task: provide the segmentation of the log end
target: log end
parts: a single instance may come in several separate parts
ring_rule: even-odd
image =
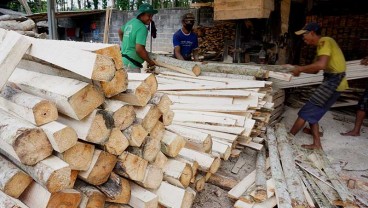
[[[94,145],[80,142],[76,142],[78,143],[72,147],[64,152],[62,154],[62,159],[69,164],[70,168],[74,170],[77,170],[84,171],[88,170],[90,164],[92,160],[95,148],[95,146]]]
[[[115,65],[113,61],[110,57],[102,55],[97,54],[96,56],[96,60],[94,64],[94,68],[92,74],[92,79],[98,81],[111,81],[115,75],[115,71],[116,71]]]
[[[118,155],[122,154],[125,149],[129,146],[129,142],[127,138],[125,136],[120,130],[119,128],[114,128],[111,132],[111,133],[108,140],[107,141],[104,145],[106,151],[114,155]]]
[[[196,65],[195,65],[192,70],[192,72],[193,72],[195,76],[199,76],[201,74],[201,70],[200,66]]]
[[[20,171],[12,177],[5,185],[4,190],[3,188],[4,193],[10,196],[15,198],[19,198],[19,197],[23,192],[30,184],[33,180],[30,176],[25,173],[21,171]]]
[[[212,138],[209,134],[206,138],[205,140],[204,138],[203,145],[203,151],[207,153],[210,153],[212,150]]]
[[[111,81],[105,82],[101,82],[102,91],[104,92],[105,97],[111,98],[112,97],[126,90],[128,85],[128,75],[126,71],[124,70],[117,70],[114,77]]]
[[[47,208],[62,207],[78,207],[78,206],[81,201],[81,193],[75,190],[71,189],[65,189],[59,192],[53,193],[48,204],[47,203]]]
[[[104,102],[104,95],[92,85],[88,85],[69,98],[69,102],[75,113],[77,117],[77,119],[81,120],[82,119],[88,115],[99,106]]]
[[[87,141],[98,144],[104,144],[108,139],[112,129],[114,125],[114,121],[111,114],[109,112],[102,110],[98,110],[98,111],[92,123],[87,136],[86,139]]]
[[[122,69],[123,67],[122,57],[119,45],[115,45],[105,48],[101,49],[95,51],[95,53],[102,55],[108,56],[112,58],[114,62],[116,70],[117,69]]]
[[[180,177],[180,181],[182,185],[186,188],[190,183],[191,179],[193,175],[193,172],[191,166],[189,164],[185,164],[187,165],[185,166]]]
[[[34,106],[33,111],[35,122],[37,126],[40,126],[47,123],[57,120],[58,116],[58,113],[56,105],[53,103],[45,100],[40,102]]]
[[[78,139],[77,134],[73,128],[69,127],[65,127],[59,131],[54,133],[54,135],[53,135],[58,148],[57,151],[59,152],[63,152],[74,146],[77,142]],[[56,150],[55,147],[54,149]]]
[[[117,157],[116,156],[106,152],[101,152],[94,167],[93,168],[86,181],[91,184],[96,185],[100,185],[108,180],[110,174],[114,168],[117,161]]]
[[[107,203],[108,202],[112,202],[122,204],[128,204],[130,200],[131,196],[131,189],[130,184],[128,180],[122,177],[118,177],[120,178],[119,183],[120,187],[119,194],[114,197],[114,199],[106,198]]]
[[[133,125],[132,130],[130,144],[132,146],[140,147],[142,144],[144,140],[148,134],[148,132],[144,129],[142,125],[138,124],[134,124],[134,127]]]
[[[130,105],[125,105],[119,109],[116,111],[115,111],[113,115],[115,126],[116,127],[120,128],[120,130],[124,130],[130,126],[134,122],[136,115],[135,110],[134,112],[134,107]]]
[[[17,138],[13,146],[13,147],[21,162],[26,165],[33,165],[51,155],[53,150],[51,145],[44,131],[40,129],[35,128],[33,129],[28,129],[21,131],[21,134]]]
[[[210,173],[216,173],[219,168],[221,164],[221,159],[217,157],[216,157],[213,162],[209,170]]]
[[[71,177],[71,170],[69,166],[62,168],[55,171],[51,174],[47,181],[46,187],[49,192],[54,193],[60,191],[64,189],[69,185]]]

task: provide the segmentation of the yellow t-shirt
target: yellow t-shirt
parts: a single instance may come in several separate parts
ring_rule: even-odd
[[[336,42],[335,41],[335,40],[329,37],[321,37],[318,43],[317,50],[317,56],[319,56],[324,55],[329,56],[329,60],[326,70],[325,68],[325,72],[332,73],[341,73],[346,71],[346,64],[344,56],[340,48]],[[337,91],[342,91],[348,88],[348,83],[346,79],[346,77],[344,77],[337,89]]]

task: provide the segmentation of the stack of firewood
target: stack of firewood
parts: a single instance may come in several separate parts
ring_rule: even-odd
[[[204,54],[207,52],[223,52],[224,48],[225,41],[229,41],[232,43],[235,38],[234,33],[235,35],[235,25],[234,23],[226,22],[220,22],[222,23],[218,23],[213,26],[200,26],[195,29],[195,33],[198,35],[200,54]]]
[[[32,37],[40,38],[45,39],[46,37],[46,33],[38,34],[35,22],[31,19],[27,18],[24,16],[6,14],[0,16],[0,28],[6,29],[8,30],[12,30],[20,34]]]
[[[136,74],[126,73],[123,68],[119,47],[115,45],[34,39],[0,29],[0,47],[6,48],[0,68],[6,66],[5,77],[9,77],[1,92],[0,102],[1,126],[0,131],[1,175],[3,175],[0,190],[0,203],[7,207],[57,207],[67,204],[71,207],[105,206],[110,207],[126,204],[135,207],[156,207],[160,205],[166,207],[190,207],[197,192],[203,190],[205,182],[218,170],[222,159],[227,159],[232,155],[236,157],[240,154],[239,145],[261,148],[250,140],[262,133],[269,119],[273,104],[267,101],[266,97],[271,91],[270,82],[256,81],[252,75],[246,80],[208,76],[192,77],[175,73],[165,73],[156,77],[152,74]],[[6,80],[0,79],[1,88]]]

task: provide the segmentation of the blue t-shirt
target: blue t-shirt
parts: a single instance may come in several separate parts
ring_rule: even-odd
[[[197,35],[192,32],[188,34],[185,34],[180,28],[173,36],[173,41],[174,49],[176,46],[180,46],[180,51],[185,60],[191,60],[191,54],[194,49],[198,48],[198,40]],[[175,57],[175,52],[174,55]]]

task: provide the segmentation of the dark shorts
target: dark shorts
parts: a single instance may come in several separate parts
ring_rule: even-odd
[[[306,121],[310,124],[314,124],[319,122],[319,121],[331,107],[337,100],[339,98],[340,94],[340,92],[335,92],[331,97],[326,103],[323,107],[321,107],[309,101],[302,107],[298,113],[298,116],[305,120]]]
[[[360,110],[364,110],[362,111],[368,112],[368,87],[367,87],[364,92],[363,96],[360,99],[358,103],[358,109]]]

